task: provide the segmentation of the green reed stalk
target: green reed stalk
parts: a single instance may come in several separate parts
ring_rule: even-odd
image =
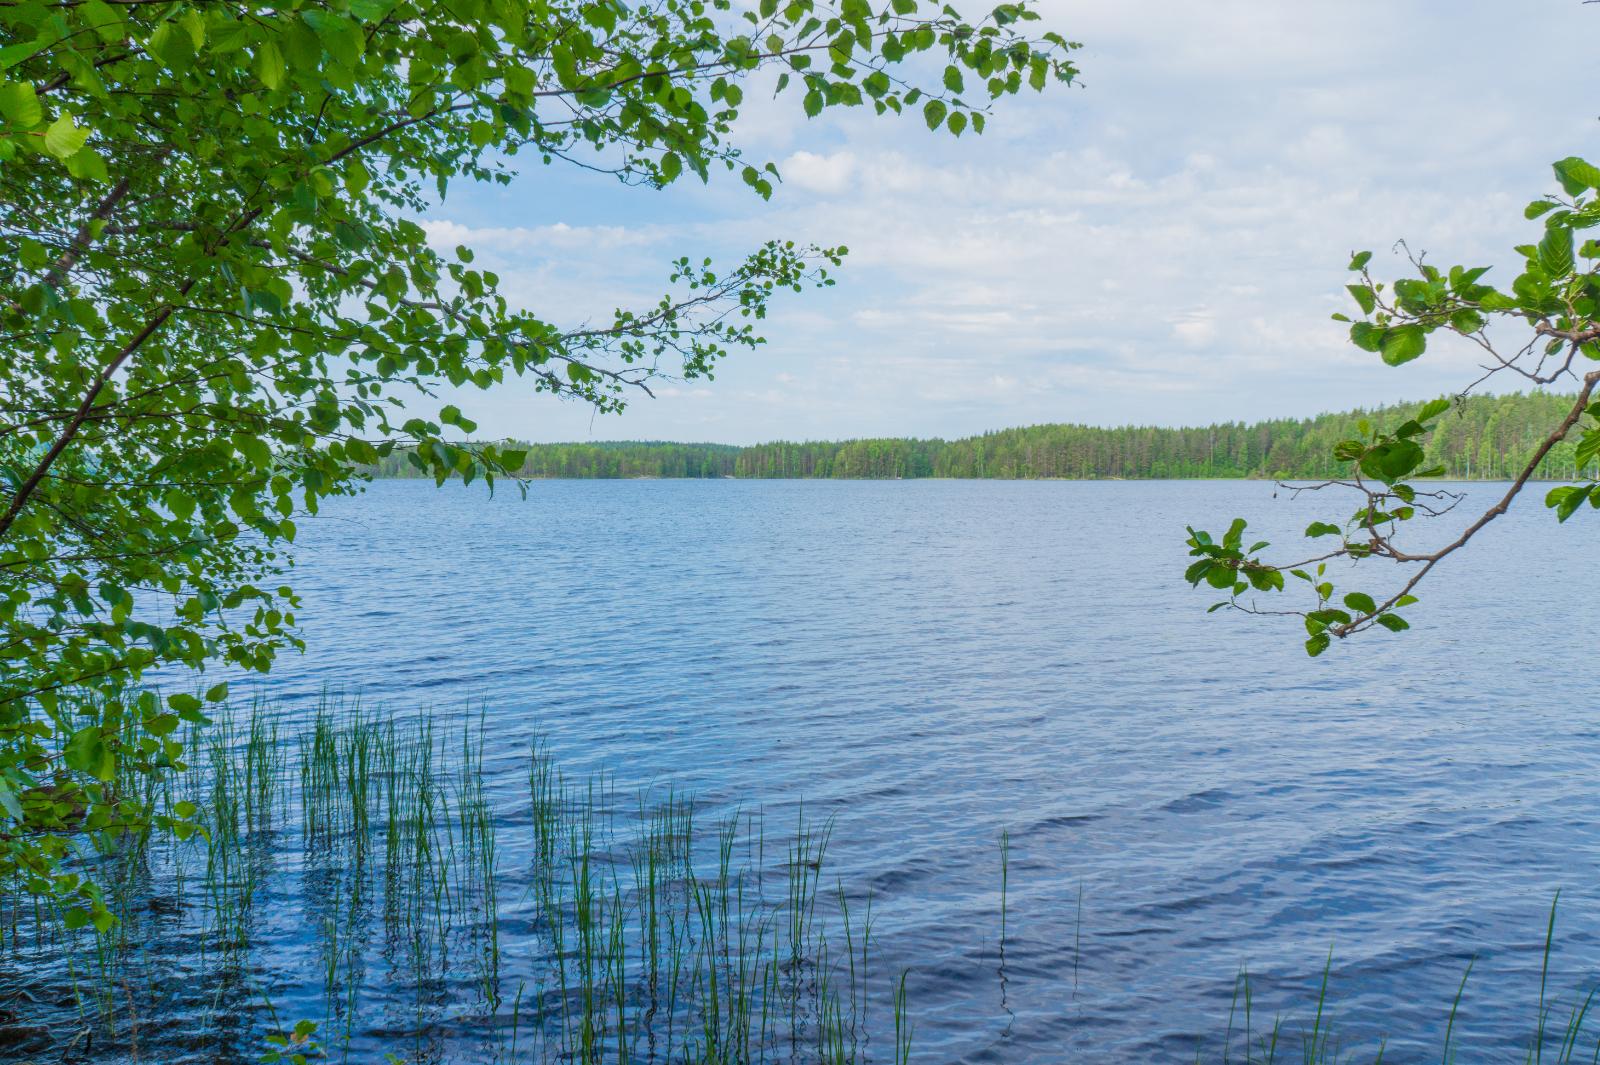
[[[1007,903],[1008,891],[1010,841],[1009,830],[1003,828],[1000,839],[1001,875],[1000,939],[1002,950],[1006,939]]]

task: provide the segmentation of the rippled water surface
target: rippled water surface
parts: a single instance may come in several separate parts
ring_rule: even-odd
[[[1402,636],[1377,632],[1309,661],[1294,621],[1204,614],[1211,597],[1183,583],[1185,523],[1219,527],[1240,512],[1264,519],[1271,539],[1342,510],[1246,482],[537,482],[528,496],[384,481],[303,527],[296,580],[310,652],[285,659],[265,684],[285,706],[305,705],[328,687],[360,692],[367,706],[446,711],[483,703],[491,732],[487,769],[516,780],[536,732],[571,771],[607,768],[621,786],[672,783],[717,810],[760,807],[786,817],[798,803],[833,814],[832,870],[853,895],[872,895],[882,965],[907,968],[917,1062],[1192,1061],[1199,1040],[1219,1051],[1241,966],[1253,975],[1256,1022],[1282,1008],[1305,1022],[1331,946],[1330,1002],[1344,1045],[1371,1053],[1387,1035],[1386,1061],[1434,1060],[1466,962],[1476,955],[1455,1038],[1479,1060],[1520,1060],[1536,1018],[1545,923],[1554,892],[1563,891],[1549,995],[1591,987],[1600,921],[1600,716],[1587,683],[1599,615],[1589,582],[1595,523],[1582,514],[1563,528],[1530,498],[1437,573]],[[1002,832],[1010,837],[1005,951],[999,949]],[[1485,506],[1504,487],[1466,485],[1467,506]]]
[[[1211,599],[1182,583],[1184,523],[1223,525],[1238,512],[1260,517],[1280,537],[1330,508],[1253,482],[538,482],[527,499],[413,482],[384,482],[305,528],[298,578],[311,653],[282,663],[270,685],[291,700],[333,684],[387,705],[453,707],[485,699],[498,743],[510,751],[541,728],[567,765],[610,768],[623,784],[670,781],[711,803],[784,809],[802,800],[835,813],[835,871],[854,890],[874,894],[880,948],[908,977],[920,1061],[1175,1060],[1224,1029],[1240,966],[1255,974],[1256,1010],[1305,1007],[1331,947],[1335,1021],[1351,1047],[1389,1037],[1388,1061],[1434,1054],[1467,959],[1479,957],[1460,1012],[1466,1045],[1517,1058],[1535,1018],[1544,921],[1554,892],[1564,891],[1550,986],[1569,994],[1599,967],[1600,713],[1587,689],[1598,610],[1589,587],[1593,522],[1560,526],[1530,499],[1437,573],[1403,637],[1380,632],[1308,661],[1291,622],[1203,613]],[[1010,837],[1006,952],[997,952],[1001,832]],[[1466,485],[1467,506],[1485,505],[1502,487]]]

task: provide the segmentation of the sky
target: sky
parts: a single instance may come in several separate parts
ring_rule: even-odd
[[[670,260],[685,254],[734,262],[771,237],[850,247],[835,288],[780,297],[765,325],[766,347],[733,354],[711,381],[663,382],[615,416],[513,386],[451,397],[481,426],[478,435],[546,441],[649,439],[735,443],[902,435],[951,437],[1042,422],[1181,425],[1311,414],[1456,391],[1476,376],[1473,352],[1457,345],[1396,369],[1351,346],[1330,313],[1344,308],[1349,252],[1372,248],[1376,273],[1400,276],[1399,239],[1439,264],[1492,265],[1509,282],[1515,246],[1537,231],[1520,209],[1556,187],[1548,164],[1571,154],[1600,158],[1599,6],[1564,0],[1045,0],[1041,24],[1079,42],[1080,84],[998,101],[983,136],[930,134],[920,120],[843,108],[806,120],[796,94],[772,100],[752,89],[734,135],[748,157],[775,161],[784,180],[766,203],[733,178],[648,191],[577,169],[529,164],[510,186],[456,188],[424,221],[440,250],[469,244],[515,302],[561,325],[608,320],[613,307],[650,305],[663,293]]]

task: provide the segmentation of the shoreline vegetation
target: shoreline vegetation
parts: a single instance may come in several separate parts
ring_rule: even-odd
[[[1051,424],[1007,429],[959,439],[868,438],[839,441],[773,442],[749,446],[643,441],[532,444],[513,440],[504,447],[526,452],[520,476],[549,479],[637,479],[641,478],[862,479],[931,478],[980,479],[1321,479],[1348,476],[1348,464],[1334,458],[1333,444],[1360,431],[1360,422],[1390,428],[1416,415],[1423,401],[1293,419],[1180,428]],[[1426,442],[1426,466],[1444,465],[1448,480],[1502,480],[1521,471],[1555,421],[1571,406],[1572,396],[1537,392],[1468,397],[1455,404]],[[1576,434],[1553,449],[1538,468],[1538,479],[1572,479],[1576,474]],[[378,478],[434,477],[398,450],[367,469]]]
[[[68,925],[14,877],[0,877],[0,1057],[91,1062],[134,1060],[292,1060],[292,1052],[344,1062],[696,1062],[753,1065],[768,1061],[903,1065],[913,1048],[904,974],[879,961],[871,896],[853,892],[826,862],[832,820],[803,806],[771,823],[759,808],[707,818],[692,798],[669,789],[623,794],[604,774],[570,780],[538,739],[491,772],[485,765],[485,713],[396,715],[328,697],[309,711],[257,702],[187,731],[191,770],[157,777],[124,773],[112,783],[154,809],[195,821],[193,833],[86,833],[79,867],[103,885],[114,923]],[[261,1059],[258,1047],[275,1037],[281,1056]]]
[[[426,713],[400,716],[327,697],[307,714],[258,701],[189,731],[193,773],[116,780],[152,807],[195,818],[198,830],[179,839],[152,832],[88,835],[82,865],[104,882],[115,924],[69,928],[11,878],[0,879],[0,1050],[34,1061],[172,1060],[203,1052],[226,1060],[546,1063],[729,1065],[906,1065],[914,1053],[915,1006],[907,992],[907,971],[886,963],[875,930],[872,895],[852,890],[826,866],[832,820],[801,806],[771,830],[760,809],[706,819],[692,798],[669,789],[624,795],[603,775],[570,780],[539,740],[490,771],[485,762],[485,710],[445,723]],[[1349,1032],[1337,1023],[1332,952],[1307,998],[1286,987],[1265,992],[1241,969],[1230,1007],[1195,1048],[1194,1061],[1244,1064],[1382,1062],[1388,1041],[1380,1031]],[[1571,998],[1551,983],[1555,904],[1543,935],[1537,1012],[1525,1029],[1527,1060],[1568,1065],[1600,1056],[1592,1023],[1595,992],[1586,981]],[[1478,1006],[1469,963],[1453,1002],[1439,1004],[1444,1062],[1473,1041],[1461,1005]],[[1007,945],[1029,934],[1006,921],[1009,835],[1002,833],[997,875],[1001,983]]]

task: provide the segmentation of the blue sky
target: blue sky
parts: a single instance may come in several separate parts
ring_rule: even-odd
[[[1378,270],[1400,269],[1390,247],[1401,237],[1439,263],[1512,264],[1509,248],[1528,239],[1521,205],[1554,187],[1548,163],[1571,154],[1599,157],[1600,8],[1571,0],[1336,0],[1051,0],[1040,7],[1048,25],[1081,42],[1082,86],[1000,102],[983,136],[933,136],[918,119],[879,118],[862,109],[805,120],[795,96],[769,102],[752,89],[737,136],[748,156],[776,161],[785,181],[766,204],[734,180],[680,184],[664,192],[624,188],[597,174],[530,163],[510,187],[460,187],[426,220],[438,245],[471,244],[516,301],[552,320],[574,324],[659,297],[669,261],[682,253],[733,259],[773,236],[852,248],[835,289],[782,299],[767,324],[768,346],[725,362],[714,381],[667,382],[621,415],[605,416],[513,386],[456,397],[485,433],[538,440],[663,439],[728,442],[891,435],[953,436],[1043,421],[1177,425],[1311,413],[1453,391],[1475,376],[1472,351],[1457,347],[1394,370],[1348,345],[1329,313],[1343,307],[1344,265],[1352,248],[1374,248]]]

